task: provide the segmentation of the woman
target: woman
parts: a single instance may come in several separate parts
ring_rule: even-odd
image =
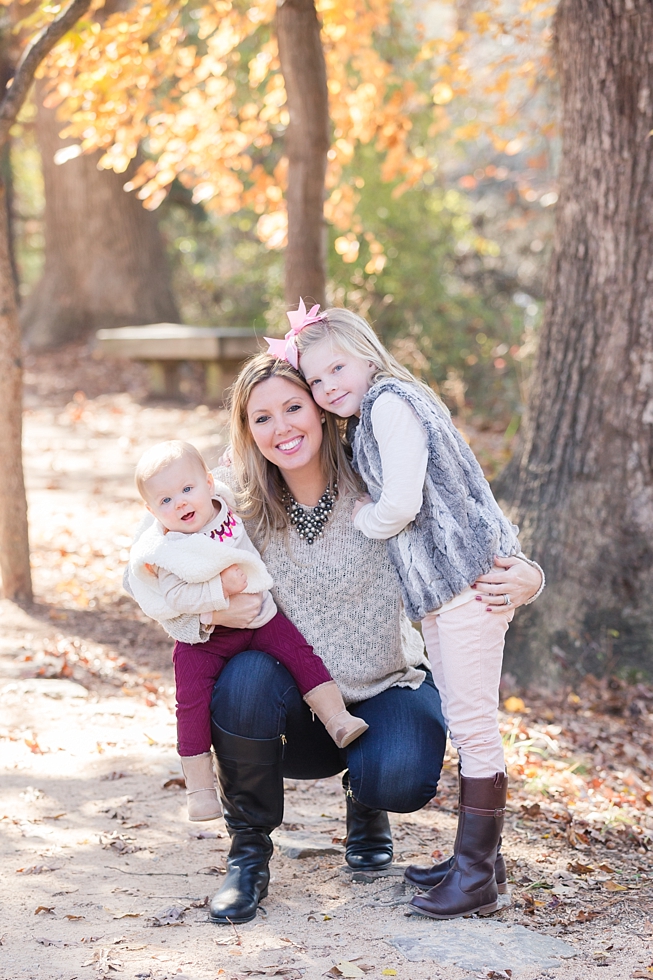
[[[270,656],[251,650],[229,661],[215,686],[212,705],[213,731],[226,822],[231,838],[226,880],[211,902],[210,918],[217,923],[244,922],[254,918],[259,900],[267,894],[272,843],[269,835],[283,817],[283,777],[322,779],[346,769],[343,781],[347,803],[346,862],[351,869],[387,869],[393,854],[387,810],[411,813],[435,796],[447,737],[439,700],[419,636],[401,610],[396,574],[388,559],[384,543],[368,539],[354,529],[350,514],[361,489],[349,466],[334,417],[320,412],[303,378],[288,363],[260,353],[244,366],[232,390],[232,423],[233,469],[219,473],[224,480],[234,471],[250,533],[276,583],[274,599],[320,655],[340,687],[351,712],[367,721],[370,730],[345,750],[338,750],[319,721],[314,720],[288,672]],[[542,586],[541,570],[518,558],[508,559],[476,585],[490,609],[504,605],[507,593],[515,606],[529,600]],[[214,623],[243,629],[258,612],[258,602],[243,594],[214,619]]]

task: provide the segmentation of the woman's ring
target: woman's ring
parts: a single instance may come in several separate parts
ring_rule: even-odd
[[[509,595],[508,594],[504,594],[503,599],[504,597],[504,605],[508,606],[509,605],[511,604],[511,600]]]

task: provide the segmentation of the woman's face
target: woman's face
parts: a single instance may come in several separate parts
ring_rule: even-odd
[[[306,468],[321,467],[319,454],[323,438],[322,425],[322,414],[309,393],[285,378],[273,377],[258,384],[252,392],[247,405],[247,418],[254,442],[264,457],[283,471],[297,471]]]

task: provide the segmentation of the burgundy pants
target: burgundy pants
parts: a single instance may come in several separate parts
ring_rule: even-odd
[[[227,661],[239,653],[254,649],[273,656],[290,672],[302,695],[332,679],[323,663],[293,624],[279,611],[272,620],[258,629],[235,629],[216,625],[209,639],[201,644],[174,643],[173,659],[176,684],[178,749],[180,756],[192,756],[208,752],[211,745],[210,704],[214,684]]]

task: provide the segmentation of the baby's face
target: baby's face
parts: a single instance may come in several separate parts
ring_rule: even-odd
[[[215,511],[213,504],[214,480],[212,474],[205,472],[197,462],[183,457],[173,461],[145,482],[144,491],[147,509],[160,521],[167,530],[185,533],[193,533],[199,531],[213,518]]]

